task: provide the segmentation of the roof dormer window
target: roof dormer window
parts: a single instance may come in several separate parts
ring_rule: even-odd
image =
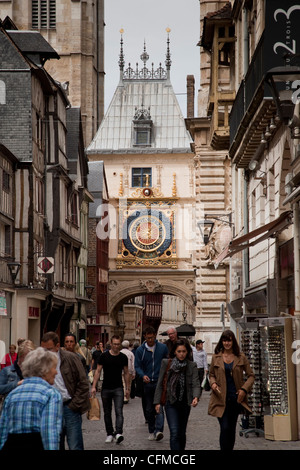
[[[152,131],[153,123],[150,114],[150,107],[147,111],[143,106],[139,109],[135,108],[135,115],[133,121],[133,146],[138,147],[147,147],[151,146],[152,140]]]

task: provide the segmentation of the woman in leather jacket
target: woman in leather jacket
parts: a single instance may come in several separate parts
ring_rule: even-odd
[[[255,377],[248,360],[245,355],[241,352],[234,334],[231,330],[226,330],[222,334],[215,350],[210,367],[209,376],[210,384],[212,390],[208,410],[208,414],[218,418],[220,426],[220,446],[221,450],[232,450],[235,443],[235,437],[238,415],[246,410],[251,411],[247,403],[247,396],[253,385]],[[247,375],[247,380],[244,379]]]

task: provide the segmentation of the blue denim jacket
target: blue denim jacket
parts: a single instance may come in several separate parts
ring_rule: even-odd
[[[6,395],[15,388],[16,388],[19,381],[22,380],[21,372],[16,362],[11,366],[10,366],[3,368],[0,372],[0,395]]]

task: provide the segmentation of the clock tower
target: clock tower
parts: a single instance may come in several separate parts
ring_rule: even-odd
[[[148,323],[159,326],[158,336],[170,326],[179,325],[183,322],[182,313],[186,313],[188,323],[193,323],[195,315],[194,297],[195,289],[195,276],[192,257],[194,240],[193,235],[198,236],[195,225],[194,208],[194,167],[193,154],[190,147],[190,137],[185,126],[185,122],[170,80],[171,57],[168,30],[165,66],[147,67],[149,57],[145,44],[141,55],[142,67],[125,67],[123,47],[123,31],[121,31],[121,47],[119,59],[120,81],[106,114],[87,151],[91,172],[95,161],[100,160],[104,162],[109,194],[109,206],[102,212],[108,214],[107,223],[109,234],[108,318],[105,327],[129,340],[141,339],[142,330]]]

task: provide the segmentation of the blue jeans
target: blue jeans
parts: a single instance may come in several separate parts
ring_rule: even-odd
[[[153,403],[156,386],[158,382],[152,382],[148,383],[144,383],[144,390],[145,410],[145,414],[148,424],[149,434],[153,434],[154,432],[155,436],[157,432],[163,432],[164,426],[164,413],[163,408],[161,405],[159,414],[156,413],[155,407]]]
[[[123,434],[123,425],[124,419],[123,414],[124,394],[123,387],[114,389],[111,390],[102,388],[101,395],[103,406],[105,427],[106,429],[107,435]],[[114,430],[112,420],[112,402],[114,402],[114,406],[116,419],[116,433]]]
[[[168,400],[165,406],[166,415],[170,432],[170,449],[172,450],[181,451],[185,449],[186,441],[186,430],[191,407],[185,402],[176,402],[172,405]]]
[[[64,450],[65,448],[64,442],[66,437],[69,450],[84,450],[83,438],[82,433],[82,417],[80,412],[75,412],[70,409],[67,404],[64,404],[63,409],[63,425],[60,443],[60,450]]]

